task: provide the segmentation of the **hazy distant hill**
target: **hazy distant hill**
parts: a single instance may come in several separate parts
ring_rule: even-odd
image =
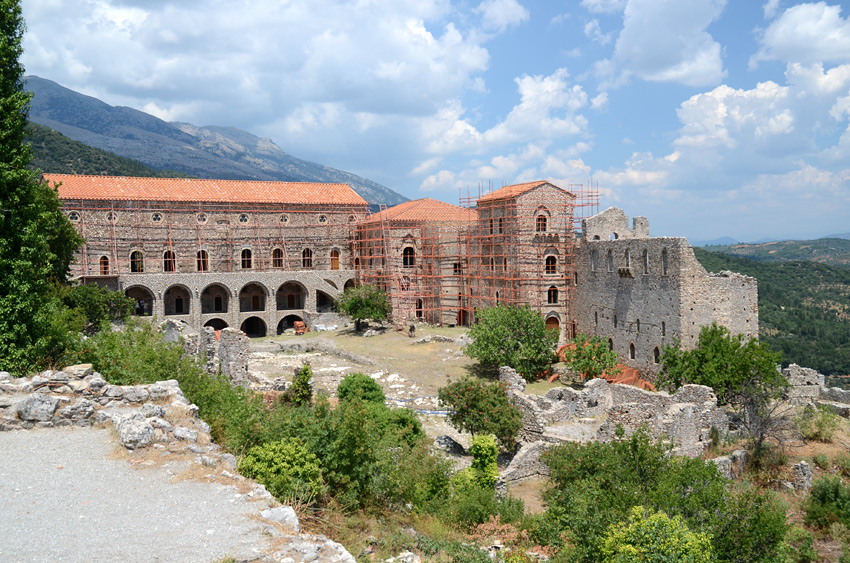
[[[283,151],[269,139],[262,139],[240,129],[214,126],[201,127],[183,123],[169,123],[143,112],[125,107],[114,107],[92,97],[83,95],[36,76],[28,76],[26,80],[28,90],[34,94],[30,111],[30,120],[58,131],[76,141],[139,161],[152,168],[175,170],[203,178],[332,182],[347,183],[368,202],[392,205],[406,201],[405,197],[381,185],[350,173],[296,158]]]
[[[30,167],[46,172],[68,174],[155,177],[192,177],[186,173],[166,170],[154,170],[137,161],[95,148],[73,140],[45,126],[30,122],[27,127],[25,141],[33,146],[33,159]]]
[[[842,267],[850,267],[850,240],[839,238],[823,238],[814,240],[800,241],[784,241],[755,244],[737,244],[726,246],[706,246],[705,250],[749,258],[758,261],[782,262],[800,260],[807,260]]]
[[[783,364],[794,363],[815,369],[826,375],[850,375],[850,270],[808,261],[788,261],[780,262],[756,261],[741,257],[694,248],[695,256],[708,271],[730,270],[758,278],[758,294],[760,339],[783,353]]]

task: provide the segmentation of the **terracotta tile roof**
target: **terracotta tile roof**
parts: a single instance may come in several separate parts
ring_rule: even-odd
[[[44,178],[51,182],[61,183],[59,190],[60,199],[137,201],[206,202],[268,204],[274,203],[366,205],[366,201],[347,184],[334,183],[219,180],[212,179],[157,178],[44,174]]]
[[[469,222],[477,220],[477,215],[476,211],[429,198],[424,198],[403,203],[371,215],[365,219],[362,223],[371,223],[383,220],[394,222],[412,221],[457,222]]]
[[[477,200],[479,203],[497,200],[512,198],[527,192],[542,185],[555,185],[543,180],[539,180],[537,181],[529,182],[505,186],[497,190],[482,196]]]

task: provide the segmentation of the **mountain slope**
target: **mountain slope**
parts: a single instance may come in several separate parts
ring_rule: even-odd
[[[73,140],[50,128],[36,123],[28,123],[25,141],[33,147],[33,159],[30,166],[45,172],[70,174],[153,177],[187,177],[191,175],[180,172],[152,169],[135,160],[118,156],[112,153],[95,148]]]
[[[262,139],[240,129],[214,126],[201,127],[184,123],[169,123],[132,108],[111,106],[95,98],[83,95],[36,76],[26,78],[28,90],[34,94],[30,111],[30,120],[53,129],[76,141],[138,161],[154,169],[170,169],[203,178],[332,182],[346,182],[368,202],[392,205],[406,201],[405,197],[381,185],[350,173],[293,157],[282,150],[269,139]]]
[[[756,244],[736,244],[728,246],[705,246],[705,250],[743,257],[756,261],[781,262],[804,260],[817,262],[840,267],[850,267],[850,240],[839,238],[822,238],[814,240],[796,241],[791,240]]]

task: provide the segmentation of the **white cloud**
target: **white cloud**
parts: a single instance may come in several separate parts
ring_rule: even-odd
[[[582,0],[581,5],[591,13],[600,13],[607,14],[621,12],[626,6],[629,0]]]
[[[592,19],[585,24],[584,31],[585,36],[597,43],[604,46],[611,42],[614,35],[614,32],[603,33],[597,19]]]
[[[779,0],[768,0],[763,6],[764,18],[769,20],[774,18],[778,11],[779,5]]]
[[[608,101],[609,101],[607,92],[603,92],[592,98],[590,104],[591,108],[597,110],[601,110],[605,109],[608,105]]]
[[[484,0],[475,11],[482,15],[482,22],[485,29],[501,32],[510,27],[516,26],[523,22],[528,21],[530,16],[528,10],[521,5],[515,0]]]
[[[850,62],[850,21],[841,17],[841,5],[830,6],[824,2],[799,4],[788,9],[780,17],[773,21],[760,38],[761,47],[757,53],[750,58],[750,66],[754,67],[760,60],[778,60],[786,62],[811,63],[828,62],[841,63]]]
[[[450,189],[457,189],[459,185],[453,172],[448,170],[442,170],[434,174],[426,177],[420,185],[420,189],[423,191],[432,191]]]
[[[679,0],[631,0],[625,8],[624,26],[617,40],[613,58],[597,63],[596,72],[603,80],[603,87],[623,85],[632,75],[647,81],[680,83],[691,86],[703,86],[717,84],[726,76],[721,56],[721,47],[705,29],[720,16],[727,0],[692,0],[684,3]]]
[[[412,170],[412,174],[416,175],[420,175],[429,172],[438,166],[442,162],[442,158],[438,157],[428,159],[422,162],[416,167]]]

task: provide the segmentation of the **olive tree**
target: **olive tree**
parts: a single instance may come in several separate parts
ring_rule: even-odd
[[[350,316],[355,320],[355,330],[360,331],[362,320],[371,319],[381,321],[386,320],[391,313],[392,309],[389,299],[385,291],[377,286],[365,284],[346,289],[336,302],[336,310]]]

